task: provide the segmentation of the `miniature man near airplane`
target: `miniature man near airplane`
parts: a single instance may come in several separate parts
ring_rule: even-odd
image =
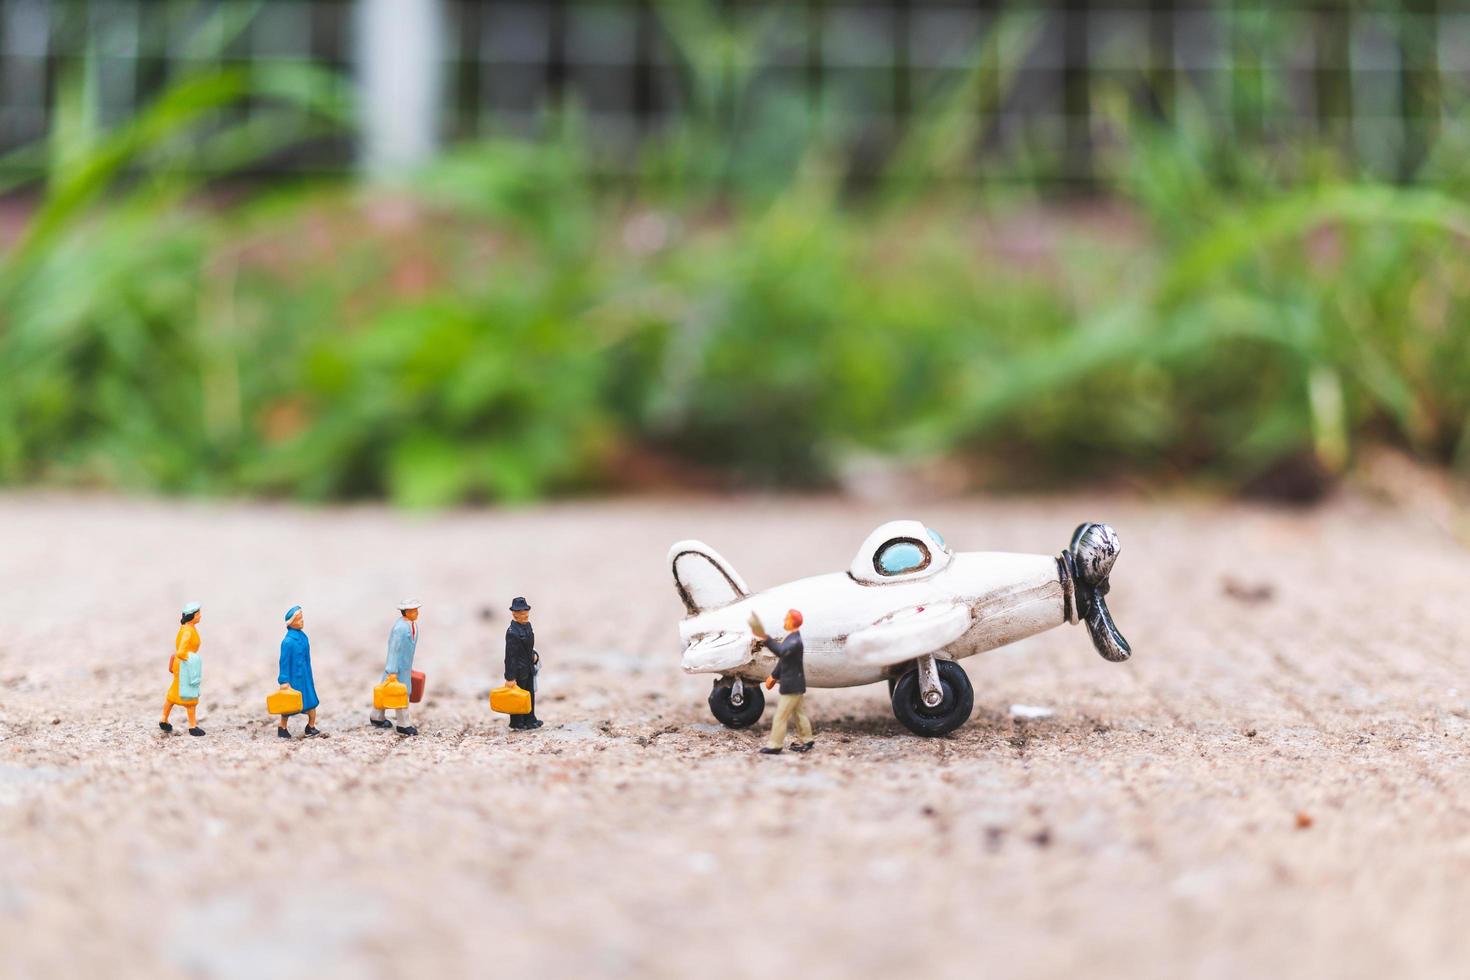
[[[767,691],[780,682],[780,701],[772,726],[767,746],[760,750],[762,754],[779,754],[782,750],[789,721],[794,716],[801,741],[791,744],[792,751],[806,752],[814,748],[814,734],[804,706],[806,688],[804,666],[804,647],[800,631],[804,619],[797,609],[790,609],[786,614],[783,625],[788,634],[778,642],[767,635],[758,617],[753,612],[748,622],[753,636],[779,659],[764,682]]]

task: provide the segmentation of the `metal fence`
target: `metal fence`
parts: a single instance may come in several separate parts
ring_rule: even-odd
[[[700,39],[670,28],[670,10],[689,4],[648,0],[442,0],[440,134],[448,142],[507,132],[536,133],[553,105],[575,104],[602,166],[614,172],[635,167],[641,143],[680,121],[696,104],[690,45],[748,43],[754,70],[747,84],[732,76],[721,83],[748,86],[742,112],[800,111],[810,127],[839,130],[857,169],[877,170],[901,134],[933,104],[933,94],[958,90],[1006,17],[1028,17],[1024,42],[989,52],[993,84],[973,101],[980,133],[971,156],[975,176],[1088,181],[1107,138],[1110,92],[1168,119],[1186,100],[1210,122],[1244,141],[1292,140],[1305,135],[1337,142],[1365,168],[1385,176],[1410,177],[1437,132],[1461,124],[1470,74],[1470,0],[1440,0],[1395,4],[1220,2],[967,3],[926,0],[874,2],[717,0],[708,6],[713,31]],[[93,68],[101,124],[125,119],[179,72],[215,62],[310,60],[352,73],[358,49],[350,0],[278,0],[257,4],[115,0],[0,0],[0,155],[43,139],[51,128],[58,78],[85,57]],[[353,140],[346,138],[312,142],[273,159],[272,168],[336,169],[354,164]],[[38,167],[36,157],[10,155],[0,167]],[[234,9],[244,24],[237,32],[220,12]]]

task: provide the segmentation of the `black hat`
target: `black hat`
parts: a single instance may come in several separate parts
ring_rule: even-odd
[[[513,601],[510,607],[510,611],[515,612],[521,612],[530,611],[531,607],[524,597],[517,596]]]

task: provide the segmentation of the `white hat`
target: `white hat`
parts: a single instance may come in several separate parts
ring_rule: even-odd
[[[187,602],[182,608],[181,615],[189,615],[196,613],[200,610],[200,603],[196,602]]]
[[[397,608],[401,611],[421,608],[421,603],[416,600],[404,600],[399,603]]]

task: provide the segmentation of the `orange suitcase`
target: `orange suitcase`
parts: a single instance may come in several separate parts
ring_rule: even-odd
[[[531,696],[530,692],[518,686],[505,685],[494,689],[490,692],[489,701],[492,711],[513,715],[520,715],[529,714],[531,710]]]
[[[397,674],[390,674],[385,681],[373,688],[373,700],[374,708],[378,710],[403,709],[409,706],[408,687],[397,680]]]
[[[266,701],[268,714],[273,715],[289,715],[301,713],[303,708],[303,695],[299,690],[288,689],[286,690],[277,690],[268,694]]]

